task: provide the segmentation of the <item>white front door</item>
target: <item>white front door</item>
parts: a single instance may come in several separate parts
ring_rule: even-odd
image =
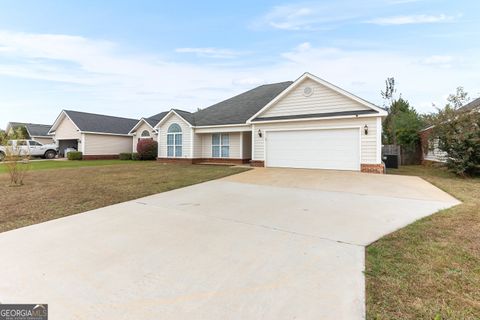
[[[268,131],[266,135],[266,167],[274,167],[308,168],[319,169],[350,170],[360,170],[360,132],[359,128],[344,128],[340,129],[302,130]]]

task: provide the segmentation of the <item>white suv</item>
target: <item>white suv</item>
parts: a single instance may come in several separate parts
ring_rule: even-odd
[[[45,144],[45,145],[33,140],[11,140],[7,142],[7,146],[0,146],[0,162],[4,159],[7,152],[6,148],[11,148],[16,152],[22,155],[28,156],[43,157],[47,159],[52,159],[56,157],[57,153],[57,146],[54,144]]]

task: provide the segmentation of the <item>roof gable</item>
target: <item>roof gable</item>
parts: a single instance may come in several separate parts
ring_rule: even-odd
[[[188,126],[193,127],[194,122],[194,118],[193,114],[187,111],[176,109],[171,109],[162,119],[161,121],[156,124],[154,128],[157,129],[171,117],[176,116],[186,123]]]
[[[368,114],[387,115],[385,110],[354,95],[326,81],[308,73],[305,73],[285,90],[271,101],[262,109],[249,119],[249,122],[263,120],[267,121],[274,120],[278,117],[280,119],[310,117],[322,117],[322,115],[334,116],[339,115],[343,116],[370,113]]]
[[[24,125],[26,126],[27,131],[31,137],[43,137],[48,136],[48,133],[51,127],[51,125],[36,124],[28,123]]]
[[[291,81],[278,83],[263,85],[213,105],[205,109],[198,111],[194,114],[196,126],[211,126],[218,125],[241,124],[245,124],[248,119],[261,109],[291,84]]]

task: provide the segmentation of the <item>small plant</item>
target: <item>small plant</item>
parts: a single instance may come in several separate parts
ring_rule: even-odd
[[[139,155],[137,152],[135,152],[131,154],[132,160],[140,160]]]
[[[67,155],[68,160],[82,160],[83,158],[83,154],[82,152],[74,151],[70,151],[72,152],[68,152]]]
[[[152,160],[156,159],[158,152],[158,144],[156,141],[148,139],[142,139],[138,142],[137,147],[137,151],[140,158],[140,160]]]
[[[20,186],[24,184],[24,180],[30,167],[29,159],[29,155],[24,152],[23,153],[21,148],[14,145],[10,145],[5,147],[5,156],[4,154],[5,165],[8,174],[10,178],[10,182],[11,186]]]
[[[120,153],[119,155],[119,159],[122,160],[132,160],[132,153]]]

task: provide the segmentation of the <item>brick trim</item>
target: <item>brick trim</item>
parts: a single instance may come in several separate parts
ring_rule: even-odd
[[[157,160],[158,161],[162,163],[167,163],[186,164],[193,164],[193,160],[195,159],[187,158],[171,158],[167,157],[167,158],[162,157],[158,157]]]
[[[382,162],[381,164],[361,164],[361,172],[368,173],[384,174],[385,172],[385,166]]]
[[[250,165],[253,167],[263,167],[265,166],[264,161],[256,160],[250,160]]]
[[[161,157],[157,158],[158,161],[164,163],[176,163],[189,164],[208,163],[231,164],[244,164],[249,162],[249,159],[226,158],[180,158]]]
[[[104,160],[119,159],[119,155],[83,155],[83,160]]]
[[[210,163],[229,164],[242,164],[249,163],[250,159],[227,158],[226,158],[197,158],[192,160],[194,164],[199,163]]]

